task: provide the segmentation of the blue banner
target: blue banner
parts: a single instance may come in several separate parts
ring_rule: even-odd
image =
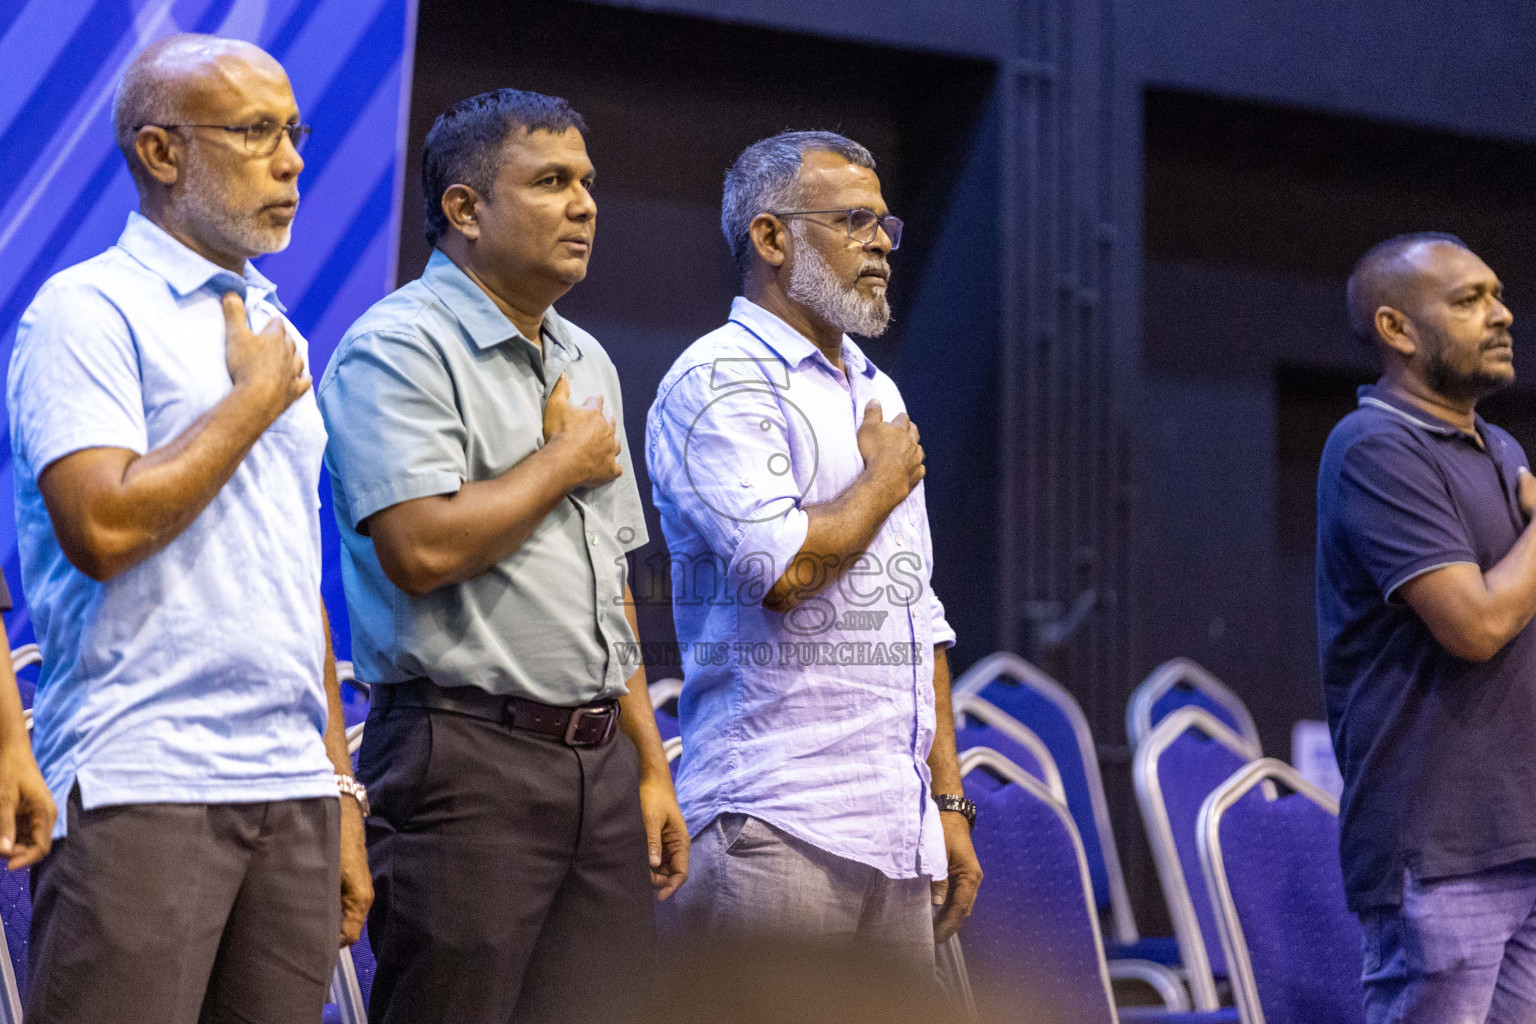
[[[137,199],[124,160],[115,147],[110,121],[111,100],[121,71],[137,52],[156,39],[183,31],[205,32],[254,41],[287,67],[303,118],[314,126],[300,182],[303,201],[289,250],[260,259],[259,268],[274,281],[296,327],[307,336],[316,379],[348,325],[394,285],[417,0],[0,0],[0,65],[7,79],[0,95],[0,359],[8,367],[17,323],[41,284],[56,271],[99,253],[114,243]],[[19,577],[9,440],[0,449],[0,550],[16,607],[8,622],[11,647],[32,641],[32,627]],[[321,482],[325,567],[323,590],[332,621],[338,657],[348,658],[350,646],[328,484]]]

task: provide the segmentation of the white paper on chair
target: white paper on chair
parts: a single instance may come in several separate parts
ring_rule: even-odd
[[[1301,775],[1320,789],[1338,799],[1342,792],[1343,782],[1336,760],[1328,727],[1326,722],[1314,720],[1300,720],[1294,724],[1292,732],[1292,763]]]

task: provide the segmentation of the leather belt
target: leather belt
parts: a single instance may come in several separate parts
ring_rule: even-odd
[[[615,737],[619,714],[618,701],[610,699],[573,707],[552,706],[517,697],[493,695],[475,686],[442,687],[423,677],[395,684],[376,684],[371,688],[370,703],[374,708],[411,707],[458,713],[557,739],[571,747],[593,747],[606,745]]]

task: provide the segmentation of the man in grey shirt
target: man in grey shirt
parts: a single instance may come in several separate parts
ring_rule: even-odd
[[[423,276],[372,307],[344,337],[318,389],[330,439],[325,462],[332,476],[358,675],[375,684],[358,769],[374,800],[367,833],[378,898],[369,925],[379,965],[369,1011],[373,1022],[592,1020],[642,983],[654,933],[651,888],[666,899],[686,878],[688,839],[650,706],[643,669],[621,655],[636,643],[624,555],[648,539],[622,425],[621,391],[614,367],[597,341],[556,314],[551,304],[584,277],[596,223],[583,121],[562,99],[500,89],[460,102],[440,116],[427,136],[423,163],[428,239],[437,247]]]

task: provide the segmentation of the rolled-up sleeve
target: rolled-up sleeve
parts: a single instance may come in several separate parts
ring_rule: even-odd
[[[797,478],[816,468],[785,463],[791,450],[788,417],[775,391],[765,381],[746,374],[722,381],[716,367],[701,365],[686,371],[652,408],[649,428],[648,465],[659,499],[673,505],[682,519],[705,540],[711,552],[723,561],[732,584],[759,578],[769,586],[780,577],[806,542],[809,520],[801,505],[802,488]],[[766,587],[741,587],[741,599],[760,603]]]
[[[384,332],[364,334],[345,340],[317,395],[329,436],[326,459],[338,508],[352,529],[378,511],[409,500],[433,495],[457,493],[466,478],[466,426],[455,404],[451,376],[438,353],[414,335]]]
[[[96,289],[55,281],[46,286],[28,309],[19,326],[8,384],[14,454],[37,474],[62,457],[87,448],[116,447],[144,454],[149,448],[138,356],[130,329],[118,308]]]
[[[932,585],[932,572],[934,564],[933,548],[930,525],[926,510],[926,486],[921,482],[913,497],[917,500],[922,552],[928,576],[928,584],[924,596],[930,623],[932,645],[937,646],[953,647],[956,641],[956,634],[948,622],[943,605]]]

